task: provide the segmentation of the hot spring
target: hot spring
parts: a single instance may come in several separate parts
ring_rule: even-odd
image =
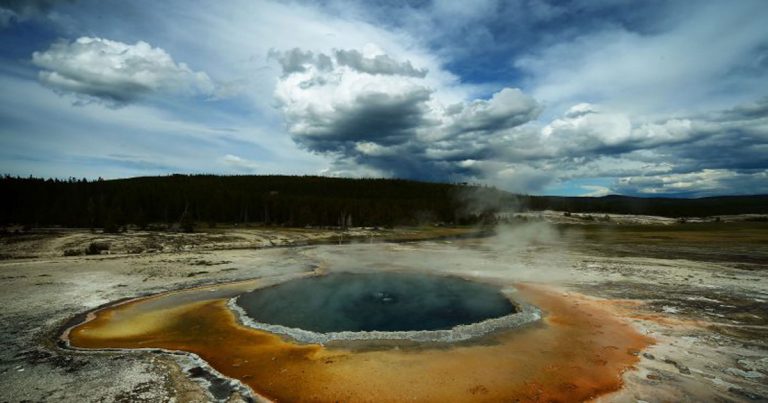
[[[520,304],[514,303],[496,286],[452,277],[414,273],[385,272],[381,273],[341,273],[297,279],[247,292],[234,299],[230,306],[239,313],[242,321],[249,326],[290,336],[299,341],[312,343],[340,339],[402,339],[448,341],[465,339],[522,321],[530,321],[532,312]]]
[[[300,263],[291,270],[265,268],[260,278],[170,291],[119,302],[86,313],[63,332],[61,342],[76,349],[158,350],[188,353],[193,364],[216,376],[241,382],[241,392],[274,401],[359,401],[374,398],[384,401],[500,401],[513,400],[582,401],[621,388],[621,374],[638,361],[638,353],[651,342],[596,301],[544,285],[521,283],[500,277],[476,277],[472,267],[440,274],[423,267],[410,267],[395,260],[403,251],[397,248],[391,262],[344,256],[344,267],[323,261],[322,269]],[[435,265],[450,260],[443,255],[423,261],[423,265]],[[346,271],[352,267],[365,273]]]

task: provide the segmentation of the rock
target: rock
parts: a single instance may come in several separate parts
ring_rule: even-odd
[[[765,377],[762,373],[752,370],[748,371],[744,371],[740,369],[736,368],[728,368],[724,371],[732,375],[738,376],[749,379],[755,379]]]
[[[245,397],[244,397],[238,392],[236,392],[229,396],[229,397],[226,401],[226,403],[243,403],[250,402],[253,400],[252,399]]]
[[[686,366],[680,363],[676,363],[675,366],[681,374],[690,375],[691,373],[690,369]]]
[[[764,373],[768,373],[768,358],[764,358],[756,360],[741,359],[737,361],[739,365],[749,371],[759,371]]]
[[[653,381],[669,381],[670,377],[660,372],[649,372],[645,377]]]
[[[644,358],[651,360],[655,360],[655,356],[649,353],[646,352],[642,354]]]
[[[659,381],[662,379],[661,375],[656,373],[650,373],[646,375],[646,378],[650,380]]]
[[[691,373],[690,369],[686,366],[681,363],[678,362],[667,358],[663,361],[676,367],[681,374],[690,375]]]
[[[729,392],[734,394],[748,399],[757,401],[761,401],[765,400],[765,397],[759,395],[739,388],[733,387],[731,387],[727,389]]]
[[[195,378],[203,377],[208,373],[202,367],[198,366],[191,368],[187,371],[190,377]]]

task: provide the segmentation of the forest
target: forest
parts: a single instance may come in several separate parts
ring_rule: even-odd
[[[389,226],[443,223],[453,225],[464,225],[491,222],[499,211],[529,211],[552,210],[586,213],[642,214],[678,217],[749,213],[768,214],[768,195],[719,197],[698,199],[642,198],[620,196],[592,197],[566,197],[518,195],[487,186],[462,183],[453,184],[424,182],[396,179],[359,179],[306,176],[230,176],[173,174],[175,175],[108,180],[26,178],[6,176],[0,179],[0,224],[33,227],[57,226],[116,230],[130,225],[140,228],[155,226],[174,226],[187,230],[202,225],[214,226],[220,224],[253,224],[300,227],[309,226]]]

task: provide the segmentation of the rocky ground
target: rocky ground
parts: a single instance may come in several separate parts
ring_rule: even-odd
[[[191,233],[172,231],[147,231],[133,230],[117,233],[104,233],[99,230],[88,231],[80,229],[52,228],[23,231],[20,227],[0,228],[0,260],[48,258],[89,255],[136,255],[193,251],[205,251],[251,249],[319,244],[340,244],[353,242],[390,241],[402,241],[470,236],[481,233],[482,229],[470,227],[447,227],[431,226],[393,229],[374,227],[365,228],[361,227],[341,229],[330,228],[235,227],[210,228]]]
[[[516,282],[544,283],[561,288],[564,293],[582,293],[612,306],[639,330],[655,338],[657,343],[642,353],[637,369],[624,374],[624,389],[598,399],[609,401],[766,401],[768,393],[768,224],[737,222],[652,224],[614,217],[613,222],[586,226],[571,223],[519,222],[499,228],[494,236],[480,239],[453,239],[399,243],[376,243],[382,239],[417,239],[451,235],[449,231],[431,232],[360,229],[345,235],[332,230],[230,229],[201,234],[137,233],[110,235],[80,231],[3,236],[0,249],[0,323],[0,401],[177,401],[242,400],[241,393],[211,377],[189,356],[150,352],[78,352],[58,347],[56,341],[62,329],[74,316],[112,301],[181,288],[314,270],[320,267],[405,268]],[[96,242],[110,245],[93,256],[84,253]],[[337,245],[344,236],[358,243]]]

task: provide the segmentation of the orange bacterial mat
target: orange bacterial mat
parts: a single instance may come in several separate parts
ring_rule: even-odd
[[[343,346],[301,345],[272,334],[242,326],[227,305],[228,298],[259,282],[249,282],[233,285],[176,292],[132,301],[103,309],[89,315],[89,320],[73,328],[65,335],[73,347],[91,349],[114,348],[160,348],[195,353],[224,375],[242,381],[256,393],[273,401],[435,401],[583,401],[622,388],[622,373],[638,362],[637,353],[653,342],[616,316],[610,307],[575,293],[567,294],[545,286],[526,284],[516,284],[520,298],[543,309],[546,317],[539,323],[486,336],[480,341],[468,343],[371,348],[363,350]]]

